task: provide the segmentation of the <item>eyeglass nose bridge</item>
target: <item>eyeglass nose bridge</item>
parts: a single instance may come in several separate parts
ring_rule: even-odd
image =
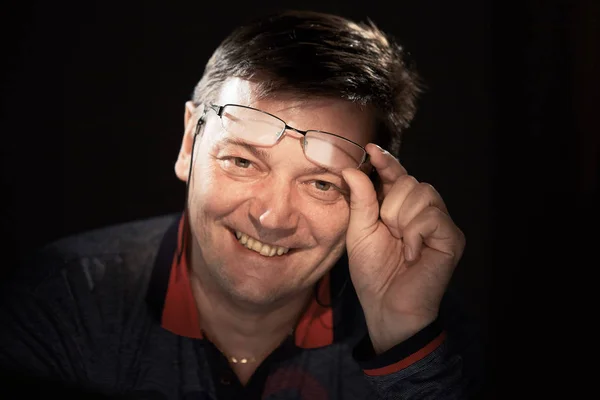
[[[301,130],[297,128],[295,128],[289,125],[285,124],[284,128],[282,129],[277,138],[278,141],[284,136],[286,131],[291,130],[300,134],[303,136],[303,142],[306,141],[306,137],[308,130]]]

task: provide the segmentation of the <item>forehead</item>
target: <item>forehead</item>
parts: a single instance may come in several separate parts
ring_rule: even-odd
[[[236,78],[231,78],[224,83],[216,99],[217,105],[236,104],[253,107],[270,113],[284,120],[288,125],[301,130],[320,130],[342,136],[363,146],[373,140],[375,129],[375,119],[372,112],[366,107],[362,107],[347,100],[321,97],[313,97],[292,92],[278,93],[272,93],[267,96],[261,96],[261,91],[258,84],[247,80]]]

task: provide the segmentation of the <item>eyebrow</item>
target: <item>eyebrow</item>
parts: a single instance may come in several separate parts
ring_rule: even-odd
[[[227,138],[223,138],[222,143],[229,145],[238,146],[242,147],[249,152],[254,156],[262,160],[271,160],[271,154],[267,151],[259,148],[255,146],[236,138],[229,138],[225,137]]]
[[[228,145],[239,146],[243,148],[257,158],[262,160],[267,161],[271,160],[271,154],[267,150],[261,149],[253,145],[236,138],[223,138],[222,143]],[[337,176],[342,177],[341,172],[337,172],[331,169],[326,168],[318,165],[313,165],[311,166],[303,167],[302,172],[305,175],[315,174],[316,175],[321,174],[325,174],[329,173]]]
[[[330,174],[342,177],[341,172],[337,172],[331,169],[327,169],[327,168],[316,165],[309,167],[304,167],[303,170],[303,174],[309,175],[314,174],[316,175],[321,174]]]

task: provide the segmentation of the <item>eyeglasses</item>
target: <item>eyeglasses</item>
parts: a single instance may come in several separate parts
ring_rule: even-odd
[[[308,130],[304,131],[290,126],[278,117],[263,111],[250,107],[232,104],[228,104],[221,106],[210,103],[209,107],[220,117],[222,125],[226,132],[250,144],[260,146],[274,146],[283,136],[286,130],[290,129],[303,135],[302,145],[305,156],[311,161],[325,168],[337,171],[347,168],[359,168],[368,161],[368,154],[364,148],[356,143],[338,135],[316,130]]]

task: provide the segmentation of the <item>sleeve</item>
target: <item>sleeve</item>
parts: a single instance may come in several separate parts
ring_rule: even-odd
[[[364,375],[379,399],[434,399],[438,400],[455,399],[480,399],[483,387],[483,341],[477,320],[460,307],[454,294],[449,292],[444,299],[438,319],[410,338],[377,356],[367,335],[354,349],[353,356],[363,370]]]
[[[0,296],[0,382],[4,391],[18,393],[20,397],[48,396],[54,394],[69,398],[106,398],[92,385],[94,370],[91,365],[104,363],[94,350],[102,344],[103,334],[101,315],[96,311],[91,289],[91,276],[84,274],[82,268],[76,268],[52,254],[45,253],[38,255],[28,263],[19,267],[14,277],[4,282]]]

